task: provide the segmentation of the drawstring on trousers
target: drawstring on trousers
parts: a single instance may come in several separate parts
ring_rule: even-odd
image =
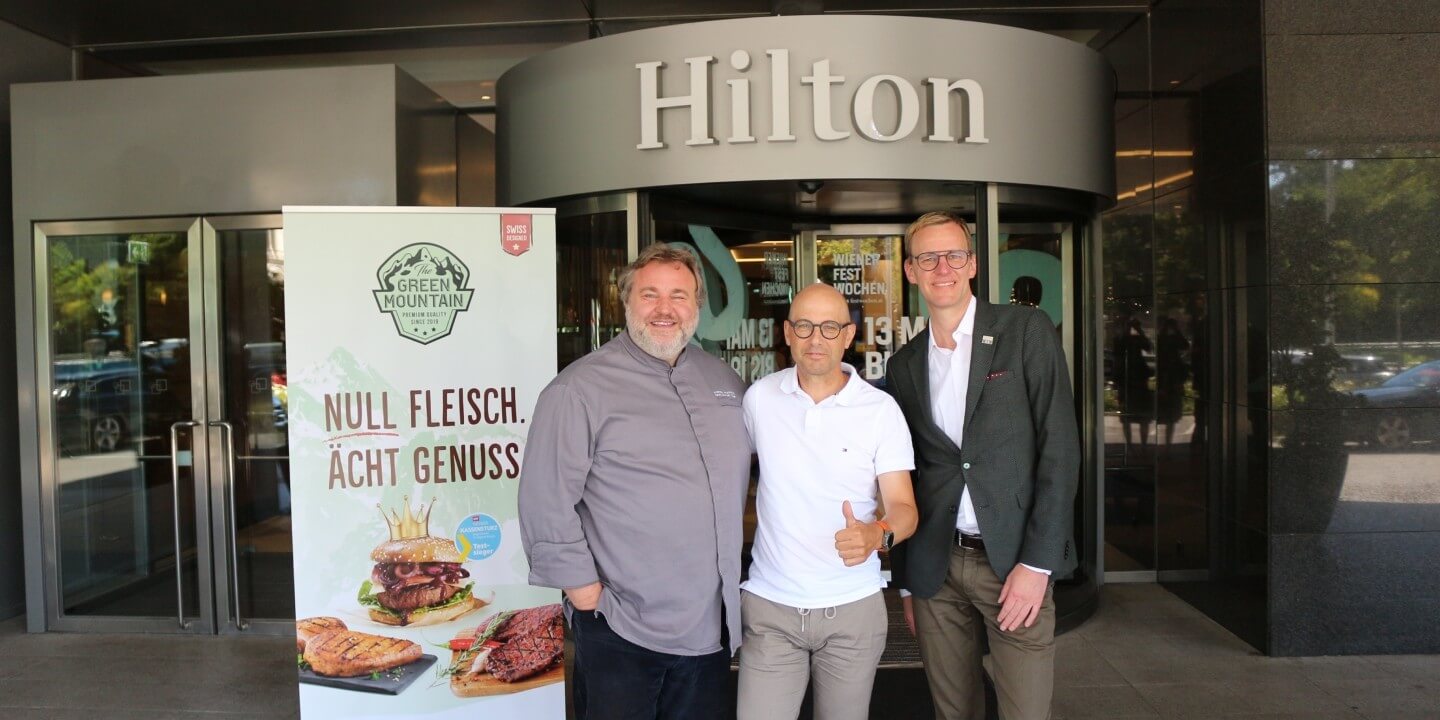
[[[800,628],[800,632],[805,632],[807,625],[807,620],[811,612],[810,608],[798,608],[797,611],[801,618]],[[837,611],[835,607],[828,607],[823,609],[822,614],[825,619],[830,620],[836,619]]]

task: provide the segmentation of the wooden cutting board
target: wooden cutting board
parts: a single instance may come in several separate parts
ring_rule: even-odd
[[[514,693],[564,681],[564,665],[558,663],[549,669],[537,675],[511,683],[504,682],[487,673],[462,673],[451,676],[450,686],[453,693],[458,697],[478,697]],[[458,661],[459,652],[452,652],[451,661],[452,665]]]

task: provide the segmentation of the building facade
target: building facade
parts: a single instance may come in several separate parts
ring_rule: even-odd
[[[605,192],[557,191],[517,199],[561,206],[561,360],[583,354],[619,325],[607,271],[651,239],[711,243],[744,270],[739,286],[760,296],[737,329],[717,333],[710,348],[758,373],[785,360],[752,344],[766,313],[765,292],[793,278],[850,279],[845,252],[824,252],[826,241],[869,239],[864,254],[884,256],[897,224],[937,205],[973,215],[997,260],[1052,255],[1071,280],[1055,319],[1069,342],[1091,440],[1089,493],[1077,506],[1091,554],[1073,606],[1084,607],[1085,582],[1159,582],[1262,651],[1274,655],[1440,652],[1440,581],[1423,571],[1440,550],[1440,417],[1440,254],[1429,240],[1440,218],[1439,85],[1429,70],[1440,57],[1440,6],[1426,1],[1169,0],[1098,3],[941,3],[906,12],[939,23],[961,19],[1041,32],[1090,48],[1113,72],[1113,97],[1098,98],[1113,119],[1113,187],[1083,202],[1002,189],[998,177],[946,177],[876,186],[857,176],[816,176],[817,186],[754,184],[738,195],[723,183],[619,181]],[[425,16],[361,15],[338,4],[305,19],[226,16],[90,25],[26,3],[0,9],[0,83],[16,83],[391,62],[450,102],[455,138],[494,130],[500,158],[484,149],[431,156],[429,175],[382,163],[368,173],[391,184],[344,190],[301,202],[484,204],[507,201],[505,99],[495,127],[495,79],[519,62],[556,48],[691,22],[789,14],[894,14],[880,3],[713,3],[682,15],[630,3],[590,12],[581,4],[525,10],[457,6]],[[52,194],[140,182],[132,170],[153,157],[79,166],[71,183],[38,185],[47,165],[33,144],[60,124],[33,124],[14,106],[74,88],[11,87],[1,148],[16,184],[1,200],[17,293],[0,314],[16,324],[0,395],[0,453],[11,471],[0,478],[0,615],[27,613],[34,631],[110,596],[96,584],[73,606],[47,595],[66,591],[40,568],[68,562],[54,538],[114,536],[115,530],[90,520],[70,526],[22,511],[43,489],[36,465],[93,456],[103,423],[83,424],[75,441],[88,450],[62,453],[40,439],[63,428],[35,407],[59,408],[60,358],[35,356],[38,337],[60,331],[34,324],[34,306],[56,308],[54,267],[36,267],[32,249],[65,245],[53,223],[274,213],[285,200],[258,192],[237,203],[112,207],[69,214]],[[172,487],[160,482],[140,491],[167,520],[142,558],[127,540],[126,572],[156,580],[189,561],[165,544]],[[264,347],[284,335],[260,317],[266,333],[237,352],[271,376],[262,398],[273,432],[277,381]],[[1001,261],[985,290],[998,301],[1046,302]],[[281,484],[272,471],[269,496],[254,501],[256,526],[284,517]],[[901,292],[862,316],[902,324],[915,314]],[[241,164],[242,186],[281,187],[284,181]],[[425,181],[448,163],[452,191],[424,195]],[[264,572],[266,537],[259,533],[243,566]],[[219,614],[253,616],[259,594]],[[236,261],[264,275],[267,246],[260,240],[258,259]],[[415,148],[417,135],[396,131],[393,144]],[[161,92],[177,99],[187,92],[179,81]],[[161,448],[166,437],[126,437]],[[191,76],[198,93],[217,83]],[[212,606],[227,587],[215,579]],[[855,282],[878,282],[861,267]]]

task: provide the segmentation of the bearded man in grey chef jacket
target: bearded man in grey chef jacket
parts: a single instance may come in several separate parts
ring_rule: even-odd
[[[697,257],[683,248],[658,243],[647,248],[620,274],[619,287],[626,314],[627,331],[563,370],[540,395],[531,423],[519,491],[520,532],[531,570],[530,584],[563,589],[575,648],[573,688],[576,715],[584,720],[634,718],[717,719],[730,715],[729,663],[741,637],[739,595],[741,520],[748,488],[752,451],[742,415],[743,384],[726,363],[690,343],[706,293]]]

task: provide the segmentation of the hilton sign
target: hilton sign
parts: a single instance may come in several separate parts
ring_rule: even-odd
[[[689,70],[689,92],[682,95],[660,96],[660,74],[666,63],[658,61],[634,64],[640,75],[640,151],[667,147],[660,137],[660,114],[665,111],[688,111],[690,132],[685,146],[717,145],[711,130],[711,100],[710,66],[717,61],[713,55],[684,58]],[[879,74],[864,79],[855,90],[848,114],[857,133],[875,142],[895,142],[911,136],[919,125],[922,103],[916,86],[899,75]],[[978,82],[968,79],[952,80],[932,77],[924,82],[928,97],[928,131],[923,140],[941,143],[958,142],[952,131],[951,94],[958,93],[964,98],[962,124],[965,132],[959,143],[986,144],[983,90]],[[846,84],[846,76],[833,74],[829,58],[813,62],[809,74],[798,78],[800,85],[810,86],[814,136],[821,141],[839,141],[852,136],[851,131],[833,126],[834,90]],[[793,142],[797,139],[792,130],[790,113],[791,85],[789,50],[767,49],[769,71],[770,113],[767,142]],[[727,144],[757,143],[751,127],[751,80],[743,78],[726,80],[731,121]],[[898,116],[890,132],[881,131],[876,122],[876,96],[882,85],[888,85],[898,100]],[[751,53],[736,49],[729,58],[730,68],[743,73],[752,67]]]
[[[676,186],[706,186],[722,183],[794,183],[801,180],[1008,184],[1074,190],[1109,199],[1114,196],[1114,74],[1099,53],[1071,40],[1016,28],[933,18],[834,14],[761,17],[678,24],[616,34],[565,46],[531,57],[507,71],[497,83],[497,201],[515,206]]]

